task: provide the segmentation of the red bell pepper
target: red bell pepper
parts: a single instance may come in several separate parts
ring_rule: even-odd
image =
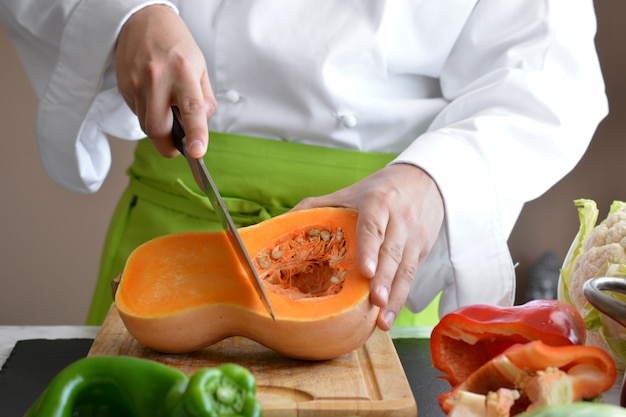
[[[473,408],[476,415],[483,415],[476,412],[476,407],[486,409],[491,404],[505,404],[509,409],[498,410],[499,415],[515,415],[524,411],[529,411],[549,405],[569,404],[585,399],[591,399],[610,389],[616,380],[617,373],[614,361],[605,351],[597,347],[576,345],[564,346],[550,346],[538,340],[532,342],[511,346],[506,351],[492,359],[475,371],[463,382],[447,393],[441,394],[438,398],[441,407],[447,414],[452,415],[455,408],[462,409]],[[505,401],[494,401],[494,397],[507,397]]]
[[[432,331],[430,342],[433,366],[445,374],[442,378],[447,380],[453,387],[464,381],[478,368],[514,344],[521,344],[540,339],[547,344],[555,346],[578,344],[585,344],[585,327],[580,313],[571,305],[555,300],[534,300],[525,304],[509,307],[504,307],[482,304],[466,306],[444,316]]]

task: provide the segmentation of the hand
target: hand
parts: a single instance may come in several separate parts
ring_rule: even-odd
[[[357,235],[358,240],[357,261],[360,272],[371,279],[371,302],[381,308],[377,323],[382,330],[388,330],[395,320],[407,297],[416,272],[436,242],[444,217],[444,209],[442,197],[433,179],[427,173],[415,166],[401,163],[388,166],[364,179],[346,188],[325,196],[307,198],[298,203],[294,209],[300,209],[329,206],[349,207],[358,210]]]
[[[179,106],[192,158],[200,158],[205,154],[208,142],[208,126],[207,119],[215,112],[216,102],[209,80],[204,57],[183,21],[170,7],[162,5],[152,5],[144,8],[132,15],[122,28],[118,38],[115,50],[115,64],[119,91],[132,111],[137,115],[142,129],[149,136],[157,150],[164,156],[171,157],[178,154],[173,144],[171,133],[173,120],[170,106]]]

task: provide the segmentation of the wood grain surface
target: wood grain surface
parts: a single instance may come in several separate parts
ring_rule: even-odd
[[[281,416],[356,416],[415,417],[418,413],[413,394],[389,334],[377,329],[365,345],[354,351],[328,361],[304,361],[287,358],[251,340],[241,337],[232,337],[197,352],[186,354],[161,354],[140,345],[126,330],[114,306],[112,306],[89,352],[89,356],[110,355],[124,355],[150,359],[171,366],[192,375],[198,368],[216,366],[226,362],[236,363],[249,369],[255,376],[258,387],[257,397],[261,403],[266,417]]]

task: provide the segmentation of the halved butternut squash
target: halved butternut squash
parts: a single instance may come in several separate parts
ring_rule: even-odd
[[[291,212],[255,225],[239,229],[241,237],[260,276],[277,320],[271,318],[255,291],[247,274],[236,259],[224,232],[189,232],[172,234],[154,239],[140,246],[129,256],[115,295],[115,304],[129,333],[145,346],[160,352],[179,353],[196,351],[231,336],[244,336],[289,357],[312,360],[330,359],[351,351],[361,346],[373,332],[378,310],[369,300],[370,281],[359,273],[356,263],[356,211],[342,208],[319,208]]]

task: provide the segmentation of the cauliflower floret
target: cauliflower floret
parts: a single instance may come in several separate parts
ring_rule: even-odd
[[[582,255],[577,258],[574,264],[570,278],[569,291],[570,300],[577,309],[583,313],[583,308],[587,301],[583,294],[582,289],[584,282],[592,278],[602,275],[606,270],[608,264],[626,264],[626,251],[620,243],[610,243],[599,246],[594,246],[586,249]]]
[[[602,223],[603,223],[609,228],[613,228],[616,223],[626,221],[626,210],[624,209],[619,209],[621,210],[617,210],[606,218]]]
[[[626,236],[626,220],[621,220],[614,223],[607,231],[605,242],[606,244],[615,243],[619,243],[623,247],[622,243],[621,243]],[[622,211],[617,213],[623,213]]]
[[[583,252],[585,253],[592,248],[597,248],[603,246],[606,242],[606,238],[608,231],[608,226],[605,224],[598,224],[592,231],[583,244]]]

